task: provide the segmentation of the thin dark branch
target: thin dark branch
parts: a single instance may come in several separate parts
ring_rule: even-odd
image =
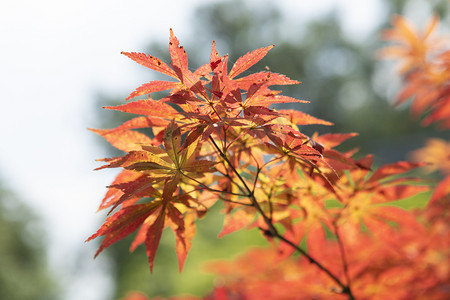
[[[259,175],[261,171],[262,170],[258,168],[256,173],[255,178],[253,185],[253,188],[251,193],[254,194],[254,192],[256,188]]]
[[[283,156],[279,157],[276,157],[265,163],[261,168],[267,167],[268,165],[278,160],[281,160],[285,157]]]
[[[224,132],[223,147],[223,152],[226,153],[227,149],[227,134],[228,126],[226,131],[225,128],[222,128],[223,132]]]
[[[350,300],[354,300],[354,298],[349,287],[343,283],[340,279],[329,270],[307,253],[307,252],[291,241],[282,236],[274,226],[271,219],[267,217],[257,201],[252,190],[251,191],[244,179],[241,176],[234,166],[233,166],[224,153],[221,152],[220,149],[212,138],[210,137],[211,141],[221,156],[229,165],[231,169],[236,175],[241,182],[248,193],[248,197],[249,197],[253,205],[261,215],[269,229],[267,230],[270,232],[271,236],[275,237],[291,246],[297,251],[303,255],[308,259],[310,263],[314,264],[325,273],[342,288],[342,293],[347,294]]]
[[[219,196],[220,199],[226,202],[233,203],[233,204],[237,204],[245,206],[254,207],[254,204],[250,203],[245,203],[237,201],[230,200],[223,197]]]
[[[354,299],[351,297],[353,297],[351,293],[351,281],[348,269],[348,265],[344,247],[343,242],[338,231],[338,227],[336,223],[332,224],[334,225],[335,233],[339,247],[340,250],[343,267],[343,268],[347,283],[347,288],[349,293],[350,299]]]
[[[221,190],[214,189],[208,186],[186,174],[182,172],[181,174],[191,180],[202,186],[206,189],[212,192],[227,194],[232,195],[243,197],[247,197],[247,195],[245,194],[241,194],[230,192],[225,191]]]
[[[245,189],[249,194],[248,197],[252,193],[244,179],[241,176],[239,172],[237,172],[237,171],[228,159],[226,155],[220,149],[212,137],[210,137],[210,140],[219,153],[219,154],[227,163],[229,165],[233,172],[243,184]]]
[[[247,195],[244,189],[232,179],[228,172],[228,168],[227,170],[227,173],[224,173],[217,170],[217,172],[218,172],[228,179],[231,183],[235,185],[243,194],[238,194],[245,197],[247,197]]]
[[[244,194],[246,194],[243,196],[247,197],[246,191],[240,185],[236,183],[228,172],[228,167],[227,169],[224,163],[225,168],[227,171],[226,175],[222,172],[218,171],[220,173],[227,178],[228,178],[231,183],[237,186],[240,191]],[[210,136],[210,141],[212,142],[215,149],[219,157],[225,158],[227,159],[223,159],[229,164],[227,165],[231,165],[229,161],[226,157],[226,156],[220,149],[213,139]]]
[[[272,186],[269,193],[268,197],[269,207],[269,212],[270,218],[272,221],[273,217],[273,205],[271,200],[273,192],[273,186]]]

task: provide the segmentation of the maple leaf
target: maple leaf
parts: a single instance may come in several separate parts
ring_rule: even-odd
[[[356,133],[338,134],[330,134],[318,135],[315,132],[312,137],[308,139],[308,144],[314,149],[321,153],[326,167],[330,168],[331,172],[327,177],[333,181],[337,180],[344,170],[359,168],[364,168],[364,166],[360,164],[352,158],[353,154],[358,150],[349,151],[344,153],[333,149],[348,139],[357,135]]]
[[[266,143],[268,153],[275,153],[281,157],[286,157],[288,160],[292,168],[297,161],[301,163],[305,162],[311,166],[315,166],[317,160],[321,159],[322,156],[321,153],[305,144],[301,134],[296,134],[293,128],[291,132],[290,130],[287,134],[278,133],[274,132],[269,135],[268,136],[274,144]]]
[[[369,176],[367,169],[356,169],[349,172],[346,176],[342,176],[336,184],[340,193],[340,200],[344,207],[338,209],[338,221],[339,229],[345,238],[347,243],[351,244],[357,242],[358,237],[361,233],[359,229],[362,224],[375,236],[383,241],[396,230],[389,224],[395,223],[399,228],[420,226],[419,225],[413,213],[388,204],[393,201],[410,197],[429,190],[429,186],[408,185],[408,178],[403,178],[398,176],[424,164],[405,162],[399,162],[383,166],[378,169]]]
[[[160,193],[150,185],[153,182],[145,181],[142,184],[139,180],[126,183],[113,185],[116,188],[122,189],[123,193],[122,197],[152,197],[155,199],[148,203],[136,204],[123,207],[118,211],[107,219],[100,229],[93,235],[86,240],[89,241],[97,237],[101,236],[105,237],[95,256],[114,243],[122,239],[135,231],[139,228],[138,232],[129,250],[132,251],[139,245],[145,242],[149,262],[151,271],[153,268],[153,263],[162,233],[165,226],[168,223],[176,234],[177,246],[176,248],[179,261],[180,271],[182,270],[185,258],[190,248],[191,241],[195,233],[195,226],[192,220],[186,224],[182,214],[173,204],[180,201],[182,197],[173,195],[178,187],[179,178],[169,178],[165,180],[163,194]],[[120,204],[120,200],[114,204],[116,206]],[[165,222],[167,218],[170,222]]]
[[[179,178],[186,175],[189,178],[201,176],[206,172],[210,172],[214,171],[213,167],[216,163],[212,161],[196,159],[197,145],[193,143],[180,151],[181,147],[181,132],[179,127],[173,122],[164,130],[163,144],[165,149],[158,147],[147,145],[141,145],[141,150],[135,151],[131,151],[124,156],[106,160],[104,160],[110,163],[97,169],[122,167],[128,170],[132,170],[141,172],[153,178]]]
[[[329,228],[333,228],[331,224],[332,220],[325,208],[322,201],[317,197],[312,196],[297,190],[297,198],[302,199],[298,204],[301,208],[302,213],[294,218],[284,220],[283,224],[286,229],[284,237],[298,245],[304,238],[306,240],[308,251],[313,257],[321,253],[326,241],[325,235],[324,224]],[[295,251],[291,246],[285,243],[280,243],[278,247],[279,253],[277,257],[280,259],[285,259],[292,255]],[[294,219],[301,219],[299,221],[294,222]]]
[[[279,113],[283,114],[286,119],[292,124],[301,125],[313,125],[311,124],[328,125],[330,126],[334,124],[333,123],[317,118],[314,117],[310,115],[297,110],[291,110],[293,109],[289,110],[279,110]]]
[[[226,117],[218,119],[213,117],[209,115],[205,115],[202,113],[183,113],[189,120],[181,127],[189,132],[183,145],[181,149],[183,149],[199,139],[201,136],[201,140],[204,141],[214,134],[223,139],[225,130],[228,132],[233,130],[231,129],[235,127],[239,128],[240,127],[247,126],[248,122],[241,118],[228,118]]]
[[[177,82],[167,81],[152,81],[144,84],[139,87],[126,98],[126,100],[129,100],[138,96],[145,95],[156,92],[167,90],[172,90],[177,88],[181,85]]]
[[[254,208],[244,208],[235,211],[231,216],[231,214],[227,214],[224,220],[224,225],[222,230],[218,236],[219,238],[243,228],[251,223],[255,218],[255,214],[256,212]]]
[[[249,75],[243,78],[235,79],[235,77],[249,68],[262,59],[273,46],[261,48],[248,53],[238,59],[228,74],[226,69],[227,57],[221,58],[215,49],[215,44],[213,44],[210,61],[211,68],[214,72],[212,79],[212,85],[211,94],[217,99],[223,99],[227,104],[225,108],[231,111],[239,110],[235,115],[239,115],[242,110],[247,118],[257,114],[264,115],[280,115],[268,108],[271,104],[296,102],[305,103],[309,102],[285,96],[279,95],[280,91],[272,91],[267,87],[274,85],[299,84],[300,82],[287,78],[286,76],[270,72],[261,72]],[[248,91],[244,102],[241,97],[240,88]]]
[[[241,106],[245,116],[262,115],[267,114],[282,115],[268,108],[271,104],[282,103],[290,103],[294,102],[301,103],[309,103],[309,101],[295,99],[295,98],[279,95],[280,91],[273,91],[267,88],[268,84],[271,73],[267,73],[266,77],[260,80],[262,82],[254,83],[249,86],[247,94],[244,102],[238,104]],[[288,80],[286,84],[291,84]],[[283,84],[282,82],[277,84]]]
[[[183,47],[179,45],[179,41],[178,41],[171,28],[170,30],[169,52],[172,60],[172,67],[177,75],[178,78],[183,87],[182,89],[189,89],[201,97],[205,99],[209,98],[202,84],[201,85],[200,75],[191,72],[188,67],[188,58],[186,52]]]
[[[187,55],[183,47],[179,45],[179,42],[171,28],[170,30],[169,52],[172,62],[170,67],[161,60],[155,57],[141,53],[135,53],[121,52],[125,55],[142,65],[151,69],[172,77],[179,81],[153,81],[143,84],[127,97],[127,100],[139,96],[165,90],[171,90],[171,94],[184,90],[190,90],[205,99],[209,99],[199,77],[203,75],[204,68],[198,72],[194,73],[191,72],[188,67],[188,60]]]
[[[108,218],[99,230],[93,235],[89,237],[86,241],[89,241],[100,236],[106,236],[102,242],[100,247],[95,255],[96,257],[102,251],[114,243],[124,238],[139,228],[149,216],[153,214],[159,207],[158,202],[151,202],[153,203],[137,204],[123,208]]]
[[[411,170],[425,165],[422,163],[416,163],[404,161],[394,163],[385,165],[379,168],[367,179],[367,183],[371,184],[374,186],[384,179],[407,172]]]
[[[181,143],[181,134],[180,129],[173,121],[171,125],[166,128],[164,135],[164,145],[167,153],[172,161],[176,167],[176,169],[180,174],[191,173],[193,174],[198,173],[212,172],[215,162],[206,160],[197,159],[196,154],[198,151],[196,142],[192,142],[189,146],[182,148]]]
[[[161,60],[157,58],[150,55],[147,55],[143,53],[127,52],[120,52],[130,58],[136,62],[146,67],[164,74],[170,76],[177,79],[177,75],[174,70],[173,70],[166,64]]]
[[[378,238],[383,240],[388,235],[394,232],[394,228],[388,222],[393,222],[400,227],[407,226],[419,226],[414,215],[410,212],[400,208],[391,206],[377,205],[378,203],[387,201],[383,195],[377,193],[360,192],[348,200],[348,204],[341,215],[342,219],[340,226],[345,236],[349,226],[353,227],[356,225],[363,224],[373,234]],[[412,190],[408,193],[413,195],[428,189],[427,187],[418,189]],[[347,236],[351,237],[352,233]]]
[[[181,272],[186,258],[189,251],[192,245],[192,240],[195,234],[196,230],[195,223],[194,224],[195,217],[193,213],[188,213],[184,215],[173,205],[168,205],[167,216],[168,214],[169,225],[172,229],[175,234],[176,242],[176,251],[179,263],[179,271]]]
[[[332,134],[325,134],[318,136],[313,136],[312,139],[317,142],[324,146],[326,148],[332,148],[336,147],[348,139],[354,137],[358,135],[357,133],[348,133],[342,134],[338,133],[334,133]]]
[[[131,182],[136,179],[142,176],[139,172],[136,172],[127,170],[123,170],[122,172],[117,175],[115,179],[110,186],[101,203],[98,209],[98,211],[99,211],[108,207],[115,204],[121,198],[124,193],[119,189],[114,187],[114,186],[122,183]]]
[[[434,17],[430,20],[426,28],[423,32],[419,32],[408,20],[401,16],[395,16],[392,21],[393,27],[392,29],[388,29],[383,32],[383,37],[387,40],[397,41],[398,45],[387,47],[381,51],[381,56],[393,58],[398,57],[403,59],[400,68],[400,73],[405,73],[417,67],[421,67],[425,62],[427,53],[431,50],[436,48],[437,41],[430,38],[433,31],[435,29],[438,22],[438,18]]]
[[[437,185],[430,200],[428,204],[430,206],[442,199],[447,199],[447,203],[449,202],[450,198],[450,175],[448,175]]]
[[[428,113],[422,124],[426,126],[433,122],[438,122],[440,126],[444,129],[450,128],[450,90],[449,86],[450,78],[450,52],[444,42],[445,37],[431,38],[432,33],[438,24],[438,17],[433,17],[423,32],[418,32],[404,17],[396,17],[393,21],[394,28],[385,31],[385,38],[397,42],[397,45],[385,47],[382,51],[382,56],[399,59],[401,63],[400,75],[404,75],[405,85],[398,96],[397,105],[411,98],[414,98],[411,109],[411,113],[416,117],[423,113]]]
[[[247,90],[254,84],[261,83],[263,80],[266,87],[274,85],[290,85],[299,84],[302,82],[295,80],[293,80],[282,74],[271,72],[263,71],[261,72],[253,73],[241,78],[236,79],[233,81],[239,89]]]
[[[177,116],[177,111],[173,108],[167,104],[163,102],[150,99],[146,100],[139,100],[130,102],[126,104],[113,107],[109,106],[108,107],[104,107],[105,109],[116,110],[128,113],[143,115],[153,119],[155,118],[166,119],[171,119]]]
[[[248,53],[241,57],[237,59],[237,60],[230,71],[228,77],[233,78],[248,69],[259,61],[267,54],[269,50],[273,48],[276,45],[271,45],[271,46],[260,48]]]
[[[109,206],[112,206],[110,212],[114,210],[117,206],[122,205],[122,207],[128,206],[138,201],[139,199],[147,197],[154,197],[159,195],[159,192],[155,188],[156,184],[163,179],[157,179],[146,176],[138,172],[133,172],[140,175],[140,176],[130,181],[122,183],[115,183],[109,186],[108,188],[118,189],[122,191],[122,195],[113,201],[109,201]]]
[[[113,129],[88,129],[102,136],[115,147],[125,152],[135,151],[141,150],[141,145],[158,145],[157,141],[153,140],[144,134],[131,129],[158,127],[166,127],[174,117],[178,116],[178,112],[165,103],[152,100],[140,100],[113,107],[103,107],[106,109],[115,110],[135,114],[146,115],[144,116],[134,118]]]
[[[450,142],[446,142],[445,140],[437,138],[431,138],[426,141],[426,143],[423,148],[413,151],[410,155],[412,159],[416,162],[425,162],[428,164],[424,166],[424,169],[430,172],[438,170],[444,175],[450,174],[450,160],[449,156],[450,150]]]
[[[450,90],[449,86],[450,78],[450,58],[446,61],[439,61],[437,58],[436,61],[428,62],[426,66],[411,73],[405,79],[406,83],[402,90],[398,96],[397,105],[402,103],[411,98],[415,99],[412,101],[411,111],[412,115],[417,117],[424,113],[428,114],[422,122],[424,126],[428,125],[433,122],[438,122],[443,129],[449,128],[450,110]],[[450,55],[450,50],[446,52]]]
[[[124,170],[118,174],[116,178],[108,188],[108,190],[98,210],[104,209],[111,206],[110,213],[119,205],[126,206],[133,204],[143,197],[151,197],[155,192],[153,186],[161,180],[148,177],[139,172]]]
[[[88,129],[100,135],[105,138],[108,142],[116,148],[125,152],[135,151],[140,149],[142,144],[149,144],[149,145],[153,144],[153,140],[146,135],[142,133],[136,131],[128,130],[123,130],[111,129],[113,130],[106,129],[100,130],[102,129]]]

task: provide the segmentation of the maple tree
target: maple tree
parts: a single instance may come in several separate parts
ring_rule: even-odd
[[[443,237],[448,231],[448,216],[441,214],[448,209],[448,184],[436,190],[426,211],[403,210],[392,203],[429,191],[430,187],[407,173],[426,164],[419,162],[397,162],[375,169],[371,155],[356,160],[356,150],[341,152],[335,148],[356,134],[315,134],[308,136],[301,132],[301,127],[313,124],[328,126],[333,124],[296,110],[276,110],[272,104],[308,102],[285,96],[271,86],[299,84],[300,82],[268,70],[250,74],[246,71],[264,57],[274,46],[260,48],[242,56],[228,69],[228,56],[219,56],[213,41],[209,62],[194,70],[189,69],[187,54],[171,29],[169,46],[170,64],[150,55],[131,52],[122,53],[141,65],[173,78],[145,83],[131,93],[126,104],[104,108],[140,115],[113,129],[93,130],[126,154],[119,157],[101,159],[106,164],[98,168],[123,168],[110,186],[99,208],[109,210],[109,216],[99,230],[87,240],[104,237],[96,256],[107,247],[137,231],[130,251],[144,243],[151,271],[163,229],[168,227],[174,232],[180,272],[191,246],[197,219],[202,218],[216,202],[223,202],[225,219],[220,237],[244,228],[258,228],[271,244],[271,248],[251,250],[235,262],[218,262],[210,265],[210,269],[224,278],[225,285],[216,287],[205,299],[376,299],[380,298],[407,299],[445,299],[448,295],[450,245]],[[416,83],[400,98],[402,102],[413,93],[427,105],[434,101],[429,121],[442,121],[446,127],[448,116],[442,114],[448,100],[448,77],[444,73],[435,83],[446,92],[438,93],[430,100],[426,91],[418,91]],[[404,37],[419,50],[428,37],[412,39],[403,19],[398,19],[395,30],[387,34],[390,38]],[[403,71],[421,66],[418,56],[424,54],[419,51],[407,59]],[[153,99],[151,93],[169,91],[162,99]],[[411,53],[403,48],[391,48],[388,53]],[[154,137],[149,137],[137,129],[150,128]],[[146,299],[143,295],[134,293],[126,299]]]

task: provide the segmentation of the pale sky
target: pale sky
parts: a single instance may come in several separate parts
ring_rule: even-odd
[[[39,0],[1,0],[0,5],[0,121],[0,180],[23,200],[43,219],[45,228],[48,232],[51,265],[68,286],[65,299],[106,300],[109,281],[103,274],[103,259],[91,260],[96,249],[83,241],[94,232],[105,216],[95,212],[116,171],[91,171],[100,164],[94,161],[105,154],[95,142],[95,135],[85,129],[94,125],[93,103],[98,92],[125,98],[135,88],[146,81],[142,68],[122,55],[121,51],[144,51],[151,40],[168,42],[169,27],[173,29],[182,43],[192,37],[192,29],[188,21],[195,5],[212,1],[202,0],[191,1],[181,0],[158,1],[124,0]],[[307,20],[321,15],[332,8],[339,1],[338,10],[345,14],[345,28],[356,36],[365,34],[375,23],[382,8],[377,0],[358,1],[354,0],[337,1],[329,0],[313,1],[283,0],[278,2],[287,14],[286,20]],[[82,264],[80,275],[67,272],[76,264]]]

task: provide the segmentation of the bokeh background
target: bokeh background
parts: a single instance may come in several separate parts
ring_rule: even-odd
[[[202,271],[202,263],[208,260],[233,257],[247,246],[265,243],[257,232],[244,231],[217,240],[222,220],[217,206],[202,222],[182,274],[178,273],[173,237],[166,231],[157,256],[154,273],[150,274],[144,249],[137,249],[133,256],[128,253],[129,241],[124,241],[106,250],[94,261],[97,242],[83,243],[96,230],[106,215],[95,211],[117,170],[91,171],[100,165],[95,159],[120,154],[86,128],[111,128],[124,121],[125,115],[101,110],[102,106],[120,104],[138,85],[162,77],[120,55],[121,51],[146,52],[167,61],[169,27],[173,29],[189,54],[191,68],[208,62],[212,39],[221,55],[229,53],[231,62],[250,50],[273,44],[277,46],[252,70],[261,70],[268,66],[271,70],[301,81],[302,85],[283,89],[284,93],[312,103],[293,107],[335,123],[334,127],[304,127],[305,133],[322,132],[359,132],[359,136],[344,144],[348,149],[359,146],[361,155],[374,152],[377,164],[408,158],[406,153],[423,145],[425,137],[446,135],[432,127],[421,128],[418,121],[411,119],[406,106],[392,107],[400,83],[392,63],[378,60],[376,54],[383,45],[380,34],[395,13],[410,17],[420,28],[433,12],[441,16],[444,31],[449,31],[449,0],[331,0],[309,1],[283,0],[277,1],[259,0],[170,0],[166,1],[68,0],[13,0],[0,3],[0,299],[62,299],[109,300],[121,298],[130,290],[139,290],[151,295],[167,296],[183,293],[202,295],[213,287],[213,278]]]

